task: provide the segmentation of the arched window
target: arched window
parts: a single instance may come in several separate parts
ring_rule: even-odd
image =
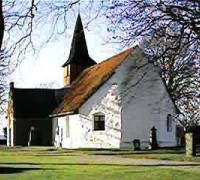
[[[93,127],[94,131],[100,131],[105,130],[105,115],[102,113],[97,113],[95,114],[94,115],[94,120]]]

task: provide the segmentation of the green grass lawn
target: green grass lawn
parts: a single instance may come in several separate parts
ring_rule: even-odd
[[[162,156],[166,155],[170,157],[176,156],[180,156],[180,154],[173,151],[167,150],[163,150],[150,152],[144,151],[137,152],[129,151],[105,150],[54,150],[53,148],[35,147],[30,148],[13,148],[15,149],[0,148],[0,180],[30,180],[34,179],[41,180],[45,179],[52,180],[62,179],[71,180],[132,180],[148,180],[150,179],[155,180],[159,179],[166,180],[200,180],[200,167],[186,168],[173,168],[145,166],[137,166],[123,165],[113,164],[112,162],[104,163],[99,163],[95,162],[95,159],[90,158],[96,155],[100,156],[103,155],[111,155],[118,156],[126,158],[146,158],[146,156]],[[80,163],[80,160],[83,156],[87,161]],[[182,158],[185,155],[181,154]],[[199,160],[197,157],[197,161]]]

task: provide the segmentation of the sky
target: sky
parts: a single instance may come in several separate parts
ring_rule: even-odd
[[[58,88],[63,87],[63,68],[61,67],[67,60],[69,53],[72,39],[77,15],[72,19],[72,24],[66,31],[64,37],[57,38],[57,40],[50,43],[44,48],[41,49],[39,54],[35,56],[31,53],[27,53],[25,58],[10,77],[10,81],[14,82],[15,87],[20,88],[33,88],[38,87],[42,84],[54,84],[53,88]],[[88,26],[90,27],[85,28],[85,34],[88,48],[89,56],[93,59],[98,63],[109,58],[116,54],[120,51],[119,45],[116,44],[106,43],[109,35],[106,30],[106,24],[103,24],[97,21],[95,21]],[[4,118],[3,121],[0,121],[0,134],[2,134],[2,127],[6,127],[6,121]],[[87,21],[82,18],[84,28]]]
[[[16,87],[30,88],[31,87],[38,87],[39,84],[44,83],[49,83],[54,82],[60,86],[64,85],[63,84],[63,69],[61,66],[67,61],[70,49],[73,32],[72,28],[67,31],[69,31],[68,35],[65,39],[58,42],[54,42],[49,44],[46,48],[42,49],[38,57],[36,58],[29,55],[27,59],[22,61],[20,65],[16,70],[11,77],[11,81],[14,82]],[[85,32],[87,42],[89,55],[97,62],[100,62],[112,56],[118,52],[118,48],[113,45],[114,44],[109,44],[105,45],[103,39],[95,31]]]
[[[42,83],[49,83],[54,82],[60,86],[64,85],[63,84],[63,70],[61,66],[67,61],[69,53],[75,25],[76,19],[78,12],[71,16],[69,24],[69,28],[64,32],[64,36],[57,36],[55,40],[47,44],[45,48],[42,48],[38,55],[34,56],[30,53],[26,55],[26,60],[25,58],[15,71],[9,80],[14,82],[16,87],[30,88],[31,87],[38,87]],[[87,17],[85,13],[81,13],[82,21],[84,28],[88,49],[89,54],[96,62],[100,62],[118,53],[119,51],[119,45],[110,43],[106,43],[110,35],[107,31],[107,26],[102,18],[98,18],[91,23],[87,27],[86,25],[88,21]],[[39,41],[43,38],[44,34],[48,34],[50,30],[51,26],[46,25],[46,28],[43,29],[43,31],[34,33],[36,34],[35,39]]]

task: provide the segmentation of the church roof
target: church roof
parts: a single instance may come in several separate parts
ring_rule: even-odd
[[[81,18],[80,13],[77,18],[77,19],[73,36],[70,52],[68,60],[63,64],[63,67],[67,66],[69,64],[80,64],[84,65],[91,66],[97,63],[92,59],[90,57],[88,53],[87,45],[85,35]]]
[[[101,63],[95,65],[85,70],[71,86],[69,92],[65,95],[63,100],[61,104],[53,111],[53,114],[58,114],[56,115],[67,113],[74,111],[76,111],[93,93],[105,82],[109,79],[114,72],[117,67],[126,59],[128,55],[132,52],[133,48],[131,48],[119,54],[114,56],[107,60]]]
[[[30,89],[14,88],[12,92],[13,94],[13,98],[14,111],[15,117],[22,118],[48,118],[50,113],[51,114],[53,110],[59,103],[61,99],[64,95],[66,93],[66,89]]]

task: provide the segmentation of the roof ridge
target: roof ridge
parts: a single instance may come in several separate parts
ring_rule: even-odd
[[[63,101],[60,104],[53,112],[53,114],[61,114],[77,110],[89,97],[96,92],[96,90],[100,88],[102,84],[103,84],[111,77],[113,73],[119,66],[130,54],[133,51],[134,47],[126,50],[116,55],[115,55],[100,63],[92,66],[85,71],[81,73],[81,74],[73,84],[72,83],[71,89],[64,97]]]
[[[79,82],[79,80],[82,75],[83,74],[88,71],[92,68],[98,67],[99,66],[113,59],[113,58],[117,58],[116,57],[121,55],[129,51],[132,52],[130,51],[137,47],[137,45],[131,48],[129,48],[115,55],[114,55],[107,59],[102,61],[102,62],[96,64],[85,69],[78,77],[72,84],[72,85],[76,83],[78,80]],[[117,68],[120,64],[116,67]]]
[[[57,88],[59,89],[53,88],[54,89],[46,88],[15,88],[14,86],[14,89],[21,90],[55,90],[68,89],[68,88],[63,87],[65,88]]]
[[[129,48],[117,54],[112,56],[107,59],[102,61],[102,62],[96,64],[88,68],[88,69],[93,67],[96,66],[97,66],[103,63],[113,59],[114,58],[127,52],[131,50],[132,50],[138,46],[137,44],[136,46]]]

